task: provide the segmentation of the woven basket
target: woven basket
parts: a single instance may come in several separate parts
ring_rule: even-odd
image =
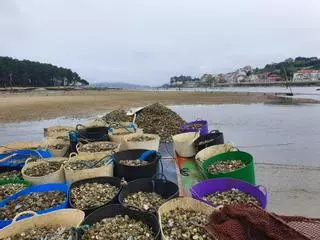
[[[143,129],[139,128],[136,129],[136,132],[132,132],[134,131],[132,128],[128,129],[121,128],[119,129],[113,129],[112,134],[110,131],[109,134],[109,139],[113,142],[118,143],[120,144],[119,151],[126,150],[125,143],[124,137],[127,135],[132,133],[143,134]],[[119,134],[119,133],[123,133],[124,134]]]
[[[30,211],[19,213],[13,220],[12,224],[0,230],[0,239],[8,238],[20,233],[33,229],[37,228],[50,227],[66,227],[64,228],[78,227],[83,220],[85,216],[84,212],[80,210],[72,209],[66,209],[60,210],[55,211],[45,214],[39,215],[34,212]],[[19,221],[15,221],[18,217],[27,214],[33,214],[33,217],[24,219]]]
[[[231,151],[236,148],[231,144],[220,144],[218,145],[214,145],[206,148],[197,153],[195,157],[196,162],[201,168],[202,163],[206,160],[216,155],[227,152]]]
[[[70,145],[70,142],[65,142],[67,141],[56,139],[50,138],[45,141],[45,147],[51,151],[53,157],[64,157],[69,149]],[[54,146],[59,144],[65,146],[61,149],[55,149]]]
[[[87,154],[91,154],[90,152],[86,152],[83,148],[84,146],[97,144],[102,143],[104,143],[108,141],[100,141],[98,142],[92,142],[84,144],[80,143],[79,142],[76,146],[76,149],[79,155]],[[96,156],[101,156],[102,159],[103,155],[107,156],[108,155],[112,155],[113,152],[118,152],[120,148],[120,144],[112,142],[108,142],[109,143],[111,143],[114,147],[115,148],[107,151],[96,152],[92,153],[98,155]]]
[[[174,148],[177,154],[182,157],[192,157],[196,155],[196,151],[195,140],[201,135],[197,132],[186,132],[188,133],[183,133],[172,136],[173,140]]]
[[[109,176],[113,177],[113,165],[111,162],[110,164],[104,165],[103,166],[89,169],[77,170],[72,170],[68,169],[64,166],[65,177],[67,182],[71,184],[72,183],[79,180],[91,178]],[[73,161],[84,160],[90,162],[94,162],[103,158],[104,157],[108,157],[104,155],[102,157],[98,154],[92,154],[88,153],[86,154],[78,155],[74,154],[70,154],[69,161]]]
[[[140,149],[152,150],[159,151],[160,139],[159,135],[151,134],[147,134],[133,133],[125,136],[124,137],[124,143],[123,147],[126,149],[124,150]],[[140,141],[142,142],[134,141],[129,141],[131,138],[140,136],[141,135],[154,138],[154,140],[146,141]]]
[[[160,224],[162,239],[165,240],[170,240],[163,233],[162,229],[161,215],[175,209],[180,208],[187,210],[192,210],[200,212],[205,214],[209,216],[216,209],[206,204],[191,198],[187,197],[180,197],[171,200],[161,205],[158,211],[159,224]]]
[[[61,165],[60,169],[55,172],[52,173],[44,176],[38,177],[32,177],[25,174],[25,171],[29,168],[39,165],[46,161],[65,161],[68,159],[66,158],[46,158],[48,159],[43,159],[33,162],[29,163],[29,159],[27,159],[25,164],[21,171],[23,179],[35,185],[43,184],[48,183],[61,183],[65,182],[65,176],[64,172],[63,165]]]

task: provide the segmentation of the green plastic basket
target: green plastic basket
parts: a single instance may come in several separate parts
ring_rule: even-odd
[[[202,169],[206,177],[210,179],[211,178],[230,178],[239,179],[247,182],[253,184],[255,184],[255,176],[254,163],[252,155],[246,152],[240,151],[230,151],[232,152],[228,152],[220,154],[210,158],[202,163]],[[214,174],[209,172],[208,169],[210,165],[217,161],[222,161],[225,160],[239,160],[243,161],[246,165],[246,166],[240,169],[231,172],[225,173],[220,173]]]

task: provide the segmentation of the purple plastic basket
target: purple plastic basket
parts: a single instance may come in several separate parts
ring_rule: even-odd
[[[200,135],[204,135],[208,134],[208,122],[205,120],[197,120],[195,121],[189,122],[182,125],[181,128],[181,133],[190,132],[196,132],[197,130],[189,128],[188,126],[191,124],[200,124],[203,126],[200,129]]]
[[[258,185],[253,185],[243,181],[237,179],[227,178],[218,178],[214,179],[211,179],[200,182],[192,186],[190,190],[193,198],[201,201],[207,204],[212,205],[212,203],[205,200],[202,198],[208,195],[214,193],[218,191],[227,191],[233,188],[239,189],[239,190],[248,194],[256,198],[259,202],[262,208],[265,209],[267,205],[267,193],[264,186]]]

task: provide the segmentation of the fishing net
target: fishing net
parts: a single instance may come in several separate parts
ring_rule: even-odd
[[[320,239],[320,219],[307,218],[298,216],[276,216],[286,222],[289,226],[299,232],[305,236],[309,239],[316,240]]]
[[[269,240],[311,240],[320,239],[320,222],[317,220],[300,217],[295,217],[279,216],[265,212],[262,208],[245,205],[227,205],[219,211],[215,212],[211,215],[206,229],[214,239],[233,240],[246,240],[250,239]]]

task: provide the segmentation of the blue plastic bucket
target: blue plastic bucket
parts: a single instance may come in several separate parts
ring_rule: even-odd
[[[68,207],[68,188],[66,184],[54,183],[49,183],[51,184],[46,184],[34,186],[25,189],[13,195],[2,201],[0,201],[0,208],[3,207],[9,202],[18,198],[22,196],[29,195],[27,194],[38,192],[59,191],[64,192],[66,196],[66,199],[64,203],[54,207],[43,210],[36,212],[39,214],[47,213],[53,211],[66,208]],[[10,224],[11,224],[12,220],[0,220],[0,229]],[[20,217],[16,220],[20,220],[24,218],[30,217],[32,215],[24,215]]]
[[[198,121],[194,121],[186,123],[181,126],[181,133],[190,132],[196,132],[200,131],[200,135],[204,135],[208,134],[208,122],[205,120],[196,120]],[[194,129],[191,127],[193,124],[197,124],[201,125],[200,129]]]
[[[9,158],[6,161],[2,162],[0,162],[0,166],[13,167],[23,167],[25,163],[26,159],[27,159],[31,157],[40,158],[47,158],[52,157],[52,155],[50,151],[46,149],[35,149],[37,150],[30,149],[26,149],[24,150],[15,150],[8,152],[4,154],[0,154],[0,160],[5,158]]]
[[[260,204],[263,209],[265,209],[267,205],[267,193],[264,187],[260,185],[254,185],[241,180],[230,178],[217,178],[215,179],[211,179],[199,182],[191,187],[190,191],[193,198],[201,201],[207,204],[212,205],[212,203],[203,199],[206,195],[212,194],[219,191],[221,192],[230,190],[234,188],[246,193],[256,198]]]

